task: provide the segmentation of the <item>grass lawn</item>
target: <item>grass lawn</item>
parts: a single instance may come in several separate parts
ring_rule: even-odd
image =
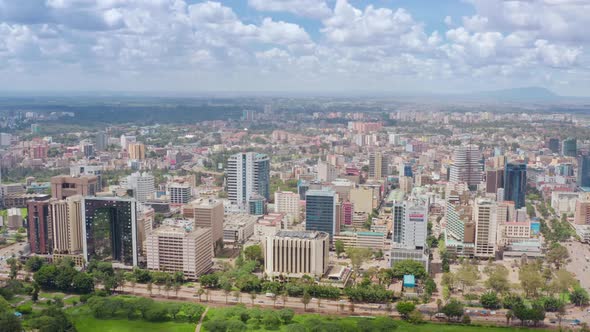
[[[159,323],[153,323],[136,320],[125,320],[121,319],[109,320],[96,319],[90,314],[86,308],[82,307],[77,307],[66,310],[66,311],[73,321],[77,331],[82,332],[152,332],[150,331],[157,332],[194,332],[196,325],[194,324],[169,322]]]
[[[39,298],[50,298],[52,299],[56,297],[57,296],[61,297],[61,298],[65,297],[65,294],[60,292],[40,292],[39,294]]]
[[[13,304],[13,305],[18,303],[26,299],[26,296],[20,295],[15,295],[12,299],[8,300],[8,303]]]
[[[427,324],[414,325],[401,321],[396,321],[398,325],[396,332],[481,332],[487,332],[534,331],[547,331],[549,330],[533,329],[529,329],[525,328],[521,329],[517,328],[491,327],[453,325],[447,324],[425,323]],[[296,315],[293,320],[293,323],[305,324],[306,321],[312,318],[318,318],[325,320],[337,319],[341,321],[347,321],[354,325],[361,318],[350,317],[328,316],[324,315],[312,314]],[[217,317],[224,317],[226,308],[216,308],[210,307],[207,316],[207,320],[215,319]],[[255,330],[252,328],[252,324],[248,324],[248,331],[273,331],[262,328]],[[286,325],[282,325],[278,331],[286,331]],[[207,331],[204,327],[203,331]]]
[[[66,305],[73,305],[75,301],[76,302],[79,303],[80,301],[80,296],[76,295],[75,295],[63,300]]]

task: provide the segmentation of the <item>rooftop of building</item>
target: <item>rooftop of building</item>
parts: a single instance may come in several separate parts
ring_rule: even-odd
[[[236,226],[245,225],[249,223],[254,223],[259,220],[259,216],[252,215],[246,214],[226,214],[224,220],[224,227],[229,226],[235,225]]]
[[[222,204],[222,201],[214,198],[206,197],[208,198],[199,198],[195,200],[190,201],[187,205],[193,207],[213,207],[219,205],[217,204]]]
[[[175,188],[189,188],[190,186],[190,184],[186,182],[178,183],[180,182],[169,182],[168,185],[169,189],[170,187]]]
[[[282,230],[284,231],[280,231],[275,234],[276,237],[288,238],[309,239],[313,239],[326,238],[330,235],[324,232],[312,231],[288,231]]]
[[[198,227],[194,228],[186,226],[163,225],[153,230],[153,233],[157,235],[162,235],[185,236],[196,236],[200,235],[209,231],[210,233],[210,228]]]
[[[320,196],[331,197],[335,195],[335,191],[331,189],[327,188],[322,188],[324,189],[310,189],[306,192],[306,196]]]
[[[396,189],[394,190],[392,190],[387,197],[387,201],[392,202],[399,201],[403,201],[405,194],[402,190]]]

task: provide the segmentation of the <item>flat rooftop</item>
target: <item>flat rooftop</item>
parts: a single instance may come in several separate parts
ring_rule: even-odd
[[[327,233],[315,231],[280,231],[275,234],[276,237],[292,238],[307,239],[313,239],[327,237],[328,235]]]

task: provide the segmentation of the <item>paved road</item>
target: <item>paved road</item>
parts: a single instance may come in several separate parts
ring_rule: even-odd
[[[590,291],[590,262],[586,261],[586,257],[590,258],[590,247],[588,244],[584,244],[576,241],[562,243],[567,248],[570,255],[570,261],[567,265],[566,269],[571,272],[575,274],[577,279],[579,280],[582,287]]]

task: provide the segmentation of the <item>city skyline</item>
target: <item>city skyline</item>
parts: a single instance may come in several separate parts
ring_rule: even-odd
[[[589,39],[583,32],[590,19],[585,15],[590,5],[581,1],[485,1],[481,0],[428,2],[424,1],[295,0],[203,1],[166,0],[158,1],[78,1],[72,0],[32,1],[25,4],[4,0],[0,4],[0,58],[7,65],[0,67],[0,72],[11,79],[0,83],[0,90],[12,92],[55,91],[154,91],[183,93],[220,91],[265,92],[310,92],[375,91],[387,93],[457,93],[537,86],[546,88],[564,96],[590,96],[584,88],[590,80],[590,59],[586,52]]]

